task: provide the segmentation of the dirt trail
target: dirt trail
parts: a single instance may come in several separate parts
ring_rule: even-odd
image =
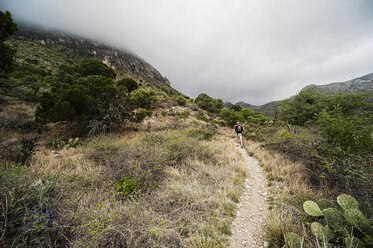
[[[232,223],[232,235],[229,242],[231,248],[251,247],[258,248],[265,248],[270,245],[265,240],[266,217],[268,216],[268,205],[266,200],[268,195],[267,186],[267,181],[263,170],[256,159],[252,157],[250,157],[246,151],[238,146],[236,148],[240,150],[246,162],[247,168],[247,174],[248,176],[245,181],[245,190],[239,202],[236,220]]]

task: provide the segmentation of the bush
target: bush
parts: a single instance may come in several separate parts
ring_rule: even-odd
[[[95,75],[96,76],[102,76],[106,78],[114,79],[116,78],[116,74],[114,70],[108,66],[98,59],[84,59],[80,64],[75,67],[75,72],[76,72],[82,77],[86,77]]]
[[[143,121],[147,116],[151,116],[152,115],[152,111],[150,110],[141,110],[135,113],[135,122],[138,122],[139,123]]]
[[[220,113],[219,115],[221,119],[225,121],[227,125],[232,126],[234,126],[236,122],[242,122],[244,119],[243,115],[239,112],[236,111],[232,109],[224,108]]]
[[[322,111],[317,117],[317,122],[319,126],[321,135],[325,138],[330,146],[334,149],[338,147],[345,151],[349,153],[353,153],[369,151],[372,149],[373,140],[371,135],[373,128],[367,121],[360,117],[345,117],[342,113],[341,108],[338,107],[334,110],[330,112]]]
[[[130,103],[132,104],[133,108],[141,108],[148,109],[152,108],[154,104],[157,100],[157,98],[154,91],[153,90],[139,89],[130,93]]]
[[[0,238],[0,247],[51,247],[49,246],[63,247],[68,245],[68,239],[71,238],[70,233],[72,223],[71,220],[66,220],[62,218],[60,200],[63,195],[63,190],[59,188],[56,178],[41,180],[37,180],[29,175],[29,169],[23,166],[18,166],[11,164],[4,164],[3,161],[0,167],[0,206]],[[36,180],[32,183],[28,181]]]
[[[79,141],[79,137],[73,138],[69,138],[65,137],[59,138],[57,137],[56,139],[52,139],[48,140],[46,147],[52,150],[58,150],[56,151],[63,149],[74,148],[78,145]]]
[[[317,114],[320,113],[323,108],[325,108],[325,102],[326,96],[317,92],[314,88],[309,88],[311,89],[306,89],[299,92],[295,97],[288,99],[284,100],[281,104],[280,109],[280,113],[281,119],[288,122],[288,123],[302,126],[308,123],[315,121]]]
[[[138,83],[134,80],[129,78],[124,78],[126,79],[122,79],[118,81],[117,80],[117,85],[126,87],[129,93],[130,92],[131,92],[138,89],[139,87]]]
[[[179,112],[177,113],[178,115],[181,119],[185,119],[188,118],[189,114],[188,112]]]
[[[25,164],[28,159],[35,153],[36,142],[39,138],[38,136],[34,136],[36,137],[28,138],[24,137],[19,139],[19,140],[21,147],[21,154],[22,154],[20,162],[23,164]]]
[[[44,92],[40,99],[40,103],[37,108],[35,114],[36,120],[39,122],[76,121],[89,123],[90,134],[104,133],[110,132],[113,124],[133,117],[133,109],[140,107],[149,107],[154,101],[154,92],[148,91],[132,91],[130,97],[125,89],[124,91],[123,86],[115,84],[112,78],[116,76],[112,74],[113,70],[101,62],[94,60],[87,60],[78,65],[72,70],[67,70],[69,73],[62,71],[50,82],[52,86],[50,92]]]
[[[242,106],[241,106],[237,104],[233,105],[230,107],[230,108],[235,111],[240,112],[242,110]]]
[[[203,109],[208,111],[212,113],[219,113],[220,110],[223,109],[224,105],[223,101],[220,99],[215,99],[211,97],[206,94],[202,93],[195,99],[195,103],[200,107]]]
[[[114,182],[114,187],[116,188],[120,195],[124,197],[128,197],[134,194],[140,189],[141,183],[135,179],[128,177],[124,177],[119,181],[115,183]]]
[[[176,101],[178,105],[183,106],[185,105],[187,101],[183,96],[178,96],[180,97],[177,97]]]

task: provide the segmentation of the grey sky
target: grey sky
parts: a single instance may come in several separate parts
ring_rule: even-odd
[[[131,0],[1,0],[0,8],[10,10],[15,18],[26,20],[49,27],[68,31],[83,36],[104,41],[110,44],[131,50],[150,63],[172,82],[173,87],[190,96],[195,97],[201,92],[232,102],[243,101],[257,105],[289,97],[305,86],[312,83],[323,84],[336,81],[344,81],[373,72],[373,1],[369,0]]]

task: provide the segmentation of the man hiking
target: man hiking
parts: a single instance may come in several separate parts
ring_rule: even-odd
[[[237,139],[239,140],[241,147],[242,149],[243,147],[243,141],[242,136],[243,128],[238,121],[235,126],[235,131],[237,135]]]

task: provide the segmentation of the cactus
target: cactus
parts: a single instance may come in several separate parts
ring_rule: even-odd
[[[358,202],[351,196],[344,194],[337,196],[337,201],[341,208],[345,211],[349,209],[357,209],[358,207]]]
[[[362,231],[367,229],[370,227],[370,223],[369,221],[360,210],[356,209],[349,209],[345,211],[345,216],[348,222],[355,227],[361,230]]]
[[[349,236],[344,239],[345,245],[345,247],[349,247],[360,248],[366,247],[361,243],[363,242],[359,239],[355,237],[351,237]]]
[[[290,232],[292,233],[287,233],[285,238],[286,242],[289,246],[290,247],[298,248],[302,248],[303,246],[303,241],[302,239],[298,234],[294,233]]]
[[[334,229],[334,231],[343,231],[345,227],[346,222],[342,213],[335,208],[329,208],[322,211],[325,219],[328,225]]]
[[[317,238],[322,241],[327,242],[333,237],[333,233],[327,225],[324,228],[320,223],[316,222],[313,222],[311,225],[311,231],[316,237]]]
[[[321,199],[317,201],[317,204],[321,210],[324,210],[325,209],[334,207],[334,204],[331,202],[325,199]]]
[[[322,216],[323,214],[319,207],[315,202],[311,201],[305,201],[303,204],[304,211],[311,216],[318,217],[318,216]]]

